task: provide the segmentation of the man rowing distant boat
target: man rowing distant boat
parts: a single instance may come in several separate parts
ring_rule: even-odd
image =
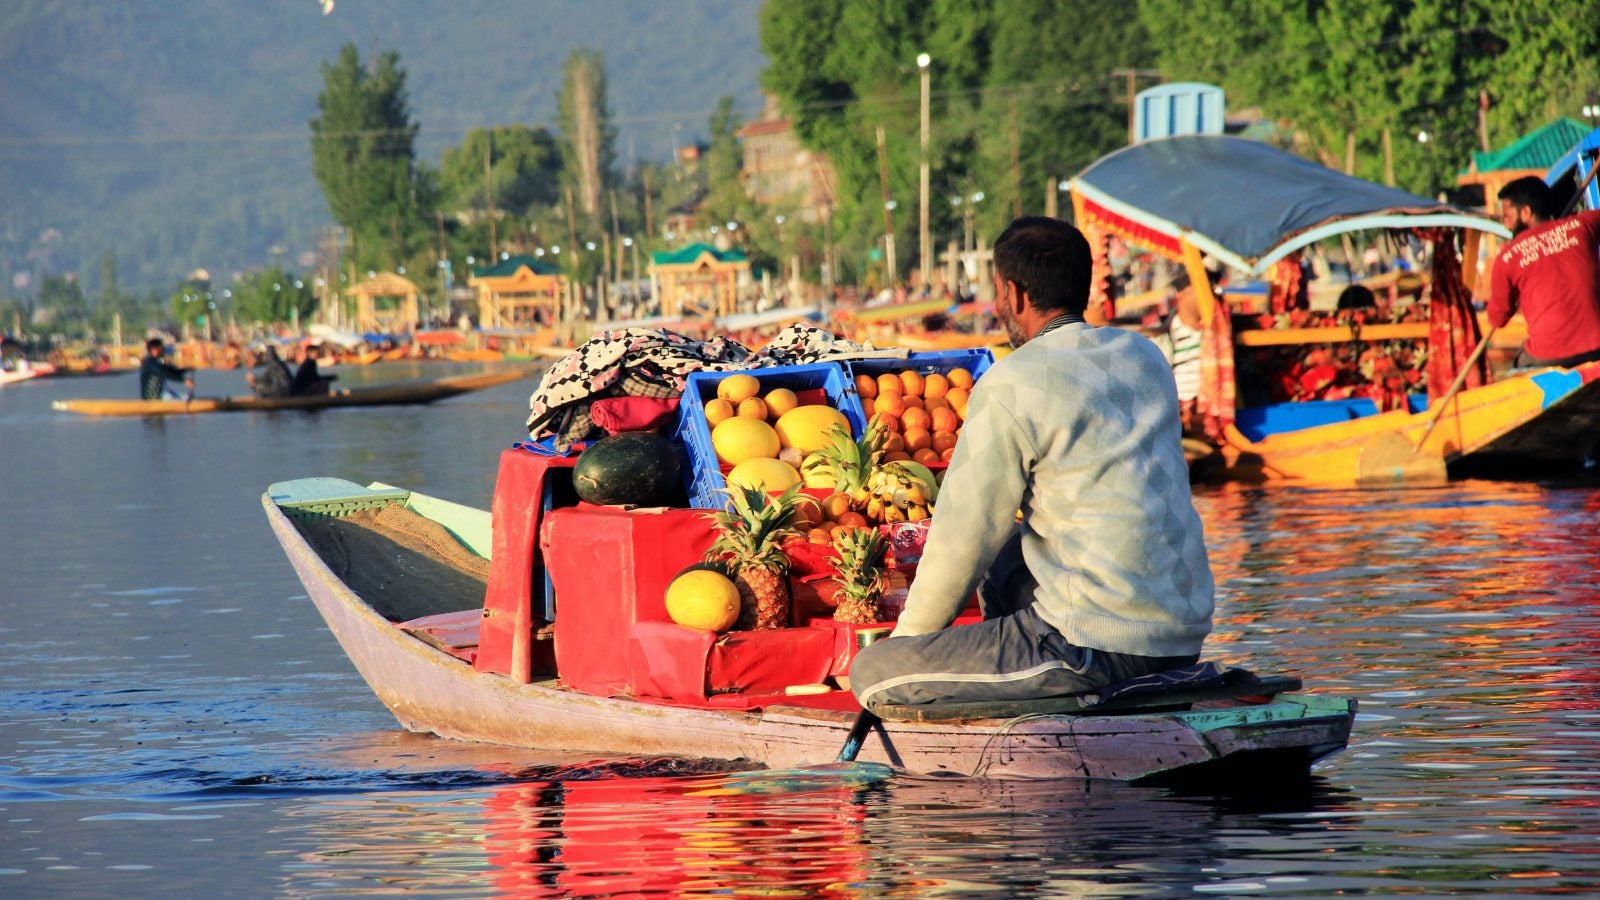
[[[1013,221],[994,244],[997,314],[1016,350],[990,367],[972,392],[967,420],[944,482],[924,552],[903,612],[891,636],[866,647],[851,665],[851,686],[864,705],[1010,700],[1070,694],[1194,663],[1211,626],[1215,591],[1199,518],[1194,510],[1180,438],[1178,398],[1168,363],[1154,343],[1128,329],[1089,326],[1083,318],[1089,294],[1091,259],[1088,242],[1074,227],[1058,220],[1032,216]],[[984,622],[949,628],[978,587]]]
[[[1491,295],[1487,310],[1490,324],[1502,327],[1520,307],[1528,326],[1528,337],[1514,364],[1518,368],[1545,366],[1569,367],[1600,358],[1600,211],[1591,210],[1560,219],[1559,199],[1544,181],[1534,175],[1509,182],[1499,193],[1502,222],[1516,235],[1495,258],[1491,279]]]
[[[165,346],[163,340],[157,337],[146,341],[146,356],[140,361],[139,382],[142,400],[186,400],[186,395],[178,393],[169,382],[183,382],[191,396],[195,385],[188,370],[176,367],[164,361]]]

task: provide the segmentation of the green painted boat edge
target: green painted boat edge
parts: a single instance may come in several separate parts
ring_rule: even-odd
[[[346,480],[332,477],[313,477],[274,483],[268,486],[264,497],[292,519],[304,520],[327,516],[338,517],[358,510],[378,508],[397,503],[441,525],[469,550],[486,559],[490,558],[492,543],[492,519],[488,512],[461,504],[377,482],[365,487]]]

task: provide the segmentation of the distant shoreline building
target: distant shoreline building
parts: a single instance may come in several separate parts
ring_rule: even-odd
[[[747,193],[758,202],[768,207],[791,207],[802,221],[813,223],[828,220],[835,203],[836,174],[826,157],[801,145],[789,119],[781,114],[776,96],[768,94],[761,117],[735,132],[743,148],[742,178]]]

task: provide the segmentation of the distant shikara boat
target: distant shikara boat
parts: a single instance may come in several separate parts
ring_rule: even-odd
[[[1099,240],[1113,234],[1182,263],[1195,284],[1209,284],[1203,254],[1253,276],[1263,276],[1299,249],[1352,231],[1421,229],[1454,259],[1456,249],[1439,235],[1463,234],[1462,258],[1475,261],[1479,235],[1511,236],[1499,223],[1483,215],[1339,173],[1257,141],[1218,135],[1186,135],[1140,143],[1114,152],[1088,167],[1070,183],[1077,221]],[[1212,434],[1220,452],[1210,473],[1225,478],[1339,484],[1405,481],[1412,472],[1539,478],[1587,462],[1600,434],[1600,362],[1571,368],[1523,371],[1428,402],[1420,395],[1409,396],[1406,408],[1384,411],[1368,398],[1287,402],[1236,410]],[[1222,343],[1242,347],[1431,338],[1428,323],[1410,323],[1241,331]],[[1197,294],[1204,327],[1229,316],[1228,301],[1203,290]],[[1459,282],[1470,290],[1474,267],[1466,267]],[[1430,347],[1440,358],[1451,359],[1450,348]],[[1422,439],[1437,415],[1437,427]]]
[[[0,370],[0,386],[18,383],[38,377],[44,373],[35,369],[23,369],[21,370]]]
[[[420,404],[508,383],[526,377],[531,370],[518,369],[484,374],[457,376],[389,385],[341,390],[325,395],[264,398],[250,396],[211,398],[198,397],[188,400],[147,400],[85,399],[54,401],[52,407],[57,410],[93,416],[154,416],[243,411],[300,410],[356,406]]]
[[[851,693],[822,683],[777,687],[774,670],[819,664],[825,672],[841,646],[855,647],[855,634],[830,620],[773,631],[710,634],[666,622],[659,597],[578,596],[552,608],[553,625],[530,609],[544,561],[572,552],[576,571],[615,576],[608,552],[620,552],[640,570],[678,566],[663,545],[704,526],[704,510],[566,509],[567,539],[539,527],[539,504],[515,493],[516,484],[538,484],[556,463],[516,459],[516,449],[504,454],[493,514],[403,489],[318,478],[273,484],[261,499],[271,526],[316,607],[361,675],[405,728],[450,738],[550,750],[742,760],[754,767],[789,768],[833,761],[860,710]],[[883,722],[869,734],[858,758],[923,773],[1221,785],[1237,779],[1260,784],[1277,775],[1305,775],[1313,762],[1346,747],[1354,717],[1355,701],[1297,693],[1299,681],[1230,671],[1226,676],[1195,688],[1105,699],[1079,696],[1010,703],[931,705],[883,710]],[[575,690],[586,674],[621,671],[630,661],[655,671],[633,691]],[[764,690],[717,686],[717,678],[765,680]],[[542,530],[549,544],[538,558],[528,546]],[[654,693],[676,687],[694,698],[673,700]],[[810,652],[820,660],[796,662]]]

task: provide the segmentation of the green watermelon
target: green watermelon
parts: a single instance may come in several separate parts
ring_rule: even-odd
[[[668,505],[680,487],[681,464],[677,448],[667,438],[648,432],[625,432],[599,440],[581,452],[573,472],[575,490],[581,499],[594,504],[650,507]]]

